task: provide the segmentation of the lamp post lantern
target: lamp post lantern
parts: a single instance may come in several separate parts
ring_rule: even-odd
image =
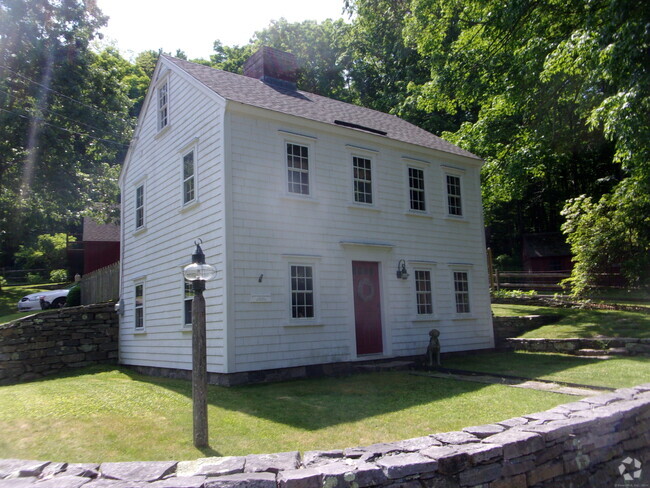
[[[184,267],[183,272],[185,279],[193,284],[194,296],[192,302],[192,388],[193,410],[193,443],[196,448],[208,447],[207,395],[208,378],[207,372],[206,321],[206,310],[203,292],[205,288],[205,282],[214,279],[216,275],[216,269],[205,262],[205,256],[200,246],[203,242],[199,238],[195,243],[196,249],[192,257],[192,263]]]

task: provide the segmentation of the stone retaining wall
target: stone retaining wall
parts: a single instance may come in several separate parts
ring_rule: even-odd
[[[0,487],[15,488],[197,488],[356,488],[372,487],[399,488],[552,488],[646,487],[650,486],[650,383],[559,406],[550,410],[492,424],[465,428],[461,431],[436,434],[402,441],[341,450],[279,453],[274,454],[208,458],[181,462],[170,461],[87,464],[14,460],[0,460]]]
[[[509,347],[506,339],[516,337],[527,331],[536,329],[545,325],[551,324],[560,320],[561,316],[554,314],[545,314],[543,315],[513,316],[492,316],[493,325],[495,348],[499,349]]]
[[[57,309],[40,313],[6,324],[0,325],[0,385],[8,384],[31,380],[57,373],[66,368],[83,367],[98,363],[116,363],[118,355],[118,320],[112,303]]]
[[[604,354],[635,355],[639,354],[646,355],[650,355],[650,338],[594,338],[590,339],[584,338],[550,339],[536,339],[508,338],[506,341],[509,347],[518,350],[534,352],[546,352],[572,354],[590,353],[595,354],[600,353]]]

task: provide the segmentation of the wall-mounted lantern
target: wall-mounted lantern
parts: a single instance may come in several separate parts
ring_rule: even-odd
[[[404,259],[401,259],[398,263],[398,268],[396,274],[397,278],[400,279],[404,280],[408,279],[409,275],[406,268]]]

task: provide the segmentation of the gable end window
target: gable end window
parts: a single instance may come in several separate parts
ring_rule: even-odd
[[[458,176],[446,174],[446,184],[448,207],[448,211],[449,215],[460,217],[463,215],[461,192],[461,178]]]
[[[314,292],[314,286],[313,267],[308,265],[290,265],[291,299],[291,319],[311,319],[315,317]]]
[[[136,188],[135,207],[135,226],[136,230],[144,227],[144,185],[140,185]]]
[[[291,143],[286,143],[286,151],[288,178],[288,192],[293,194],[306,195],[310,195],[309,168],[309,150],[308,146]]]
[[[466,314],[470,313],[469,286],[468,272],[464,271],[454,271],[453,275],[454,279],[454,287],[455,297],[456,313],[461,314]]]
[[[415,270],[416,301],[417,305],[417,315],[429,315],[433,314],[432,288],[431,283],[431,272],[428,270]]]
[[[354,201],[358,203],[373,204],[372,183],[372,164],[371,160],[363,157],[353,156],[353,172],[354,194]]]
[[[195,200],[196,196],[196,168],[194,150],[193,150],[183,156],[182,167],[183,165],[183,204],[189,203]]]
[[[408,169],[409,185],[410,209],[423,212],[426,211],[424,177],[424,171],[421,169],[409,167]]]
[[[140,283],[135,285],[135,309],[134,326],[136,330],[144,330],[144,284]]]
[[[166,82],[159,86],[157,91],[158,97],[158,129],[159,131],[165,128],[168,124],[168,104],[169,100],[168,93],[168,83]]]

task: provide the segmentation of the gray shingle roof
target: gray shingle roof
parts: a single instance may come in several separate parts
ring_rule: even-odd
[[[480,158],[396,116],[306,92],[264,83],[259,80],[186,61],[168,56],[163,57],[227,100],[328,124],[337,125],[335,121],[366,127],[386,133],[384,137],[474,159]]]

